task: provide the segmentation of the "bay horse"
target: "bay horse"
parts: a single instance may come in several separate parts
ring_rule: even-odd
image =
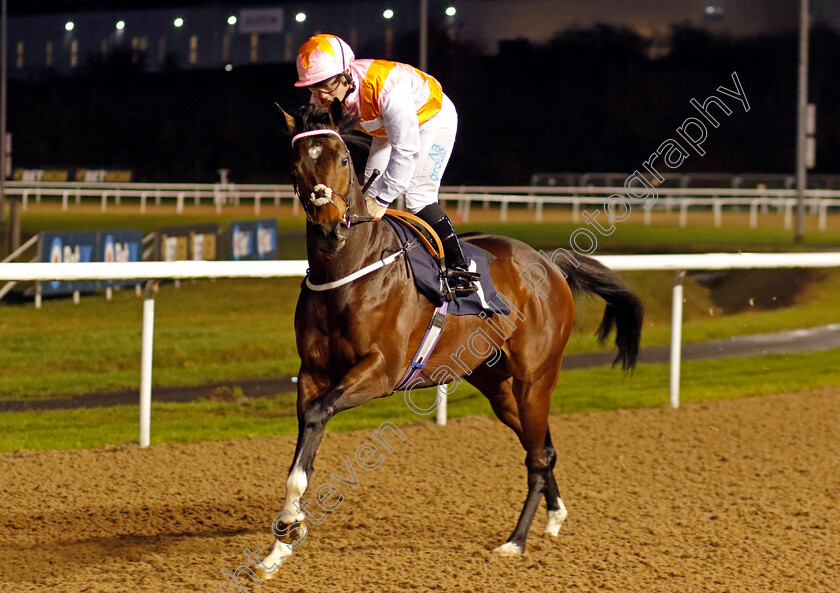
[[[288,475],[284,508],[271,527],[277,539],[257,570],[268,579],[306,534],[300,501],[312,477],[314,459],[328,421],[334,414],[393,393],[426,331],[436,306],[418,293],[404,265],[390,265],[371,271],[369,267],[402,247],[388,223],[370,219],[342,132],[352,126],[337,100],[327,109],[309,103],[290,116],[279,107],[282,132],[292,136],[292,174],[307,217],[306,234],[309,273],[297,304],[294,323],[297,347],[301,362],[297,386],[298,433],[295,454]],[[617,362],[626,370],[635,368],[644,313],[641,302],[616,274],[592,258],[569,253],[553,266],[530,246],[510,238],[481,233],[465,235],[462,239],[492,253],[491,275],[497,291],[511,306],[511,315],[449,316],[424,373],[414,387],[466,380],[486,395],[496,416],[515,433],[526,452],[528,492],[519,519],[508,541],[494,550],[502,555],[517,555],[525,552],[527,535],[542,497],[546,500],[548,518],[545,532],[556,536],[567,514],[552,470],[557,460],[548,425],[550,401],[574,319],[573,291],[591,292],[607,301],[598,336],[602,341],[616,328]],[[466,348],[471,338],[483,331],[483,338],[498,347]],[[534,273],[542,280],[537,286]]]

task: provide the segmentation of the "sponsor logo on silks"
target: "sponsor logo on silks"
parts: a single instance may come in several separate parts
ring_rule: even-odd
[[[443,147],[437,144],[433,144],[430,153],[430,158],[435,162],[434,167],[430,175],[431,180],[436,181],[440,179],[441,170],[448,151]]]
[[[264,228],[259,223],[257,226],[257,246],[259,258],[264,259],[266,255],[276,250],[276,238],[275,229],[271,228]]]

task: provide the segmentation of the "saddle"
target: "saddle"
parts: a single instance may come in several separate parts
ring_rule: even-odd
[[[404,212],[387,213],[383,220],[388,223],[402,244],[416,241],[423,245],[426,249],[409,249],[406,253],[407,266],[418,291],[437,307],[441,306],[447,301],[445,280],[442,276],[440,263],[443,257],[443,249],[439,238],[430,227],[418,218]],[[457,315],[478,315],[482,313],[509,315],[511,310],[495,289],[489,267],[489,263],[495,260],[495,256],[477,246],[467,243],[461,243],[462,250],[472,272],[478,272],[481,276],[478,284],[479,290],[472,294],[458,297],[450,302],[446,313]],[[411,223],[417,220],[431,236],[431,242]]]
[[[418,291],[436,306],[426,331],[407,369],[393,391],[408,388],[423,371],[436,346],[444,327],[447,315],[478,315],[495,314],[508,315],[512,312],[504,299],[500,297],[493,285],[489,265],[495,258],[492,254],[472,244],[462,242],[461,247],[471,272],[481,273],[477,291],[451,300],[446,299],[448,290],[442,265],[443,251],[440,239],[428,225],[418,218],[396,210],[395,214],[388,213],[383,218],[390,226],[402,245],[406,246],[405,253],[406,267]],[[420,230],[408,222],[416,219],[429,232],[437,247],[437,251]],[[412,249],[411,245],[417,242],[423,244],[426,249]]]

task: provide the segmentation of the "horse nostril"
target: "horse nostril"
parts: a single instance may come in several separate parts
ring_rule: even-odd
[[[343,221],[336,224],[334,228],[334,233],[337,238],[342,241],[346,240],[349,233],[349,228],[347,224]]]

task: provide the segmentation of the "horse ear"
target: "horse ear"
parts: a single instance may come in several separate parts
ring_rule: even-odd
[[[296,126],[294,118],[285,112],[279,104],[275,102],[278,112],[278,116],[282,133],[289,135],[294,135]]]
[[[341,102],[338,98],[334,98],[329,108],[329,112],[330,120],[335,129],[339,130],[344,116],[343,113],[343,107]]]

